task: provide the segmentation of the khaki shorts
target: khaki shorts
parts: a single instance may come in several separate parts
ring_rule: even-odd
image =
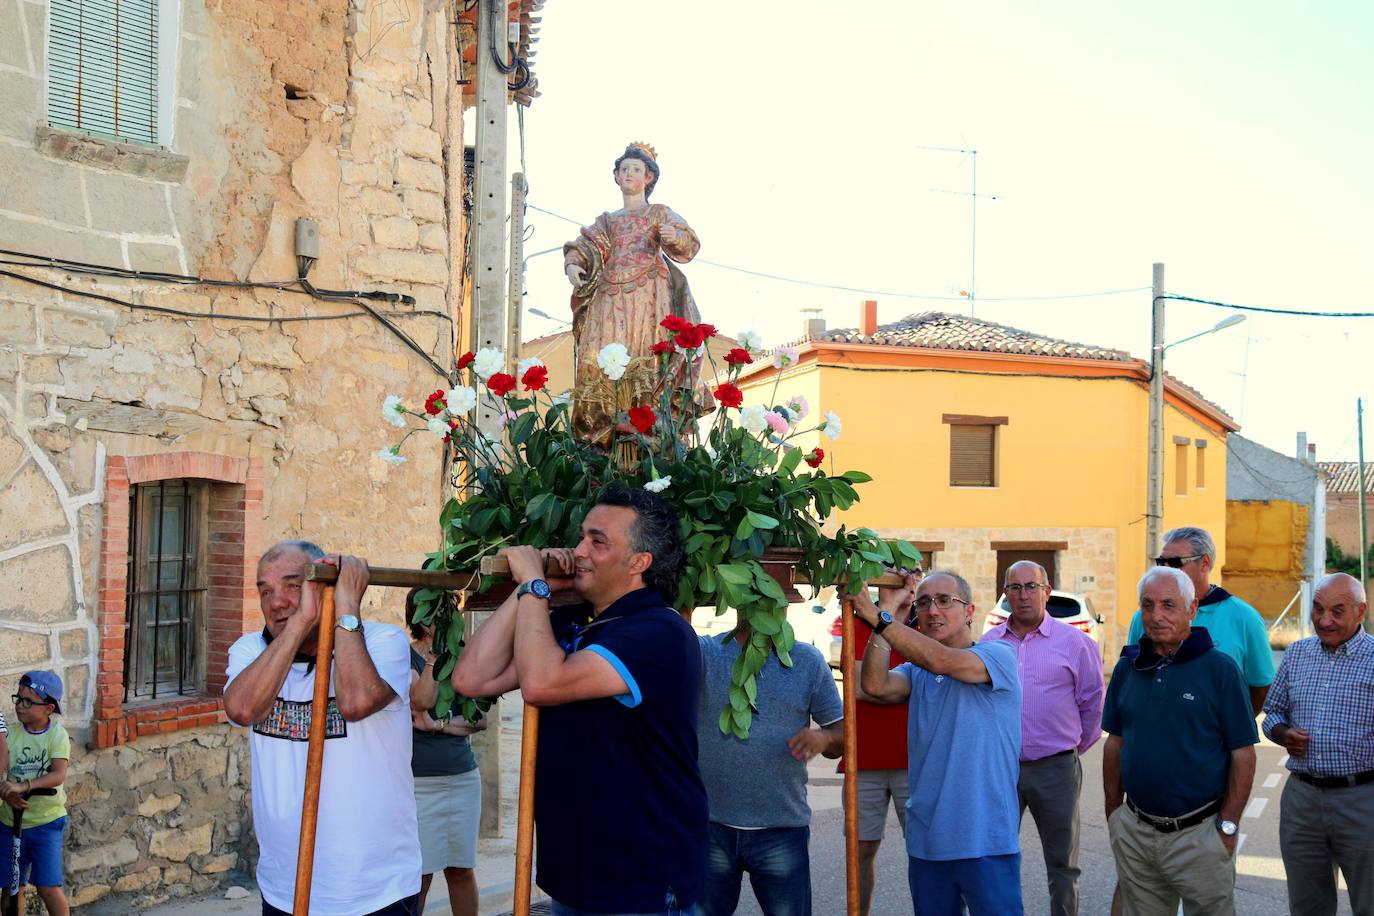
[[[877,841],[882,839],[885,833],[889,800],[894,807],[905,837],[905,808],[909,795],[909,777],[907,769],[875,769],[858,771],[858,840],[863,841]]]

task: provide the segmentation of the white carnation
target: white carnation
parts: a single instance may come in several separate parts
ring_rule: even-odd
[[[761,350],[763,346],[761,334],[751,329],[739,332],[736,337],[741,347],[753,351]]]
[[[471,365],[472,370],[480,379],[487,380],[492,375],[503,370],[505,366],[505,359],[502,351],[494,348],[482,348],[477,353]]]
[[[388,449],[383,449],[378,452],[376,457],[390,466],[397,466],[406,462],[407,459],[399,454],[398,446]]]
[[[832,411],[827,411],[820,426],[820,430],[833,441],[838,439],[842,431],[842,424],[840,418]]]
[[[527,357],[519,362],[515,375],[517,379],[522,379],[527,371],[531,368],[537,366],[546,366],[543,360],[537,357]]]
[[[438,438],[442,439],[449,435],[450,428],[447,422],[436,416],[430,418],[427,425],[430,432]]]
[[[387,395],[382,406],[382,415],[387,422],[399,428],[403,428],[407,425],[405,417],[407,410],[402,403],[401,398],[395,395]]]
[[[766,416],[768,411],[762,406],[754,405],[741,408],[740,413],[740,421],[742,426],[752,433],[759,433],[769,428]]]
[[[608,378],[614,381],[620,380],[623,376],[630,360],[628,348],[623,344],[617,342],[606,345],[600,351],[596,360]]]
[[[663,491],[671,485],[672,476],[666,476],[646,482],[642,487],[651,492],[657,493]]]
[[[475,389],[469,386],[459,386],[448,391],[445,396],[446,409],[450,416],[457,417],[468,413],[476,406],[478,399]]]

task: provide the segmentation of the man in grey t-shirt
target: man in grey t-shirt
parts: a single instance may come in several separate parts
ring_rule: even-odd
[[[752,887],[765,916],[805,916],[812,911],[808,847],[811,813],[806,798],[807,762],[818,754],[837,759],[843,750],[843,705],[828,665],[815,646],[797,643],[791,650],[792,667],[785,667],[771,652],[757,678],[756,710],[747,741],[720,732],[719,715],[729,700],[733,666],[749,642],[750,632],[742,627],[729,637],[701,637],[703,681],[698,724],[699,763],[709,802],[709,836],[706,889],[698,906],[700,916],[727,916],[736,910],[743,872],[749,872]]]

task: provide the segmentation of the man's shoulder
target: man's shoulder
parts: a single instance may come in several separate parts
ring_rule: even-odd
[[[370,621],[364,625],[363,630],[366,643],[393,643],[398,640],[408,645],[409,641],[405,631],[396,625],[377,621],[377,622]]]
[[[232,644],[228,650],[230,654],[247,651],[259,653],[265,649],[267,644],[260,630],[254,630],[243,634]]]
[[[980,641],[969,647],[970,651],[975,651],[981,655],[985,656],[985,661],[990,658],[996,659],[1003,664],[1009,663],[1014,666],[1016,661],[1016,650],[1005,641],[999,639]]]
[[[800,670],[813,669],[824,669],[829,670],[829,663],[819,649],[810,643],[796,642],[789,653],[792,659],[794,667]]]

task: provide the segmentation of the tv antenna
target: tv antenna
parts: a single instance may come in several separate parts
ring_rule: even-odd
[[[977,158],[978,150],[970,148],[958,148],[918,145],[913,148],[920,150],[956,153],[972,161],[972,176],[971,189],[967,191],[931,188],[931,192],[969,196],[971,203],[971,245],[969,286],[965,292],[970,304],[970,317],[976,317],[976,274],[977,202],[980,197],[992,200],[1002,199],[1000,195],[979,194],[977,190]]]

